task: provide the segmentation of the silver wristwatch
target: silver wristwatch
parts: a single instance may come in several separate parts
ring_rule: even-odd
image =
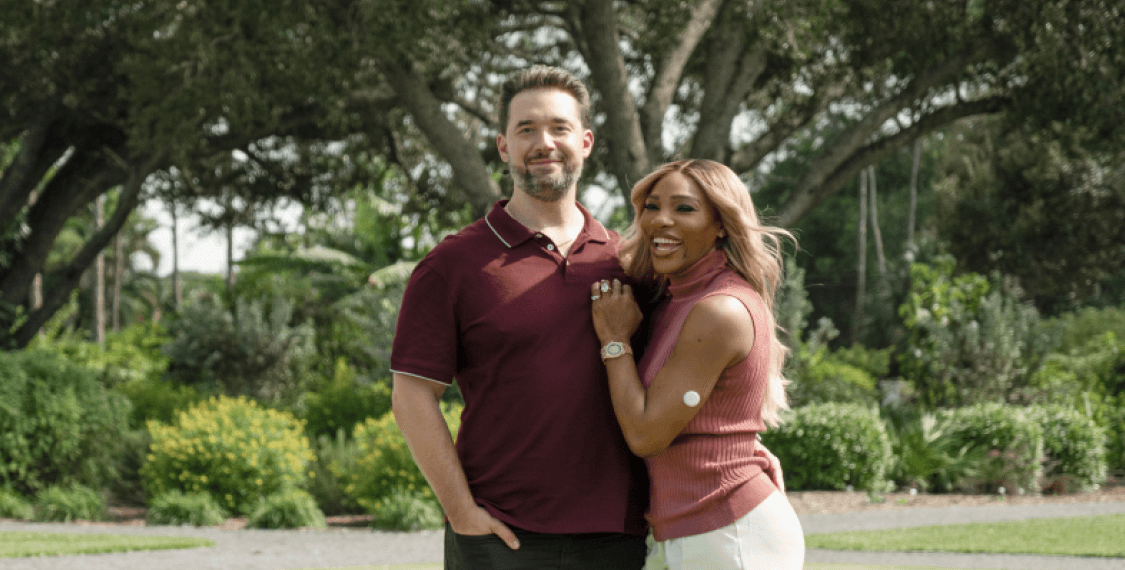
[[[603,361],[609,359],[621,356],[627,354],[633,354],[633,352],[630,345],[620,342],[614,341],[608,343],[601,348],[601,357]]]

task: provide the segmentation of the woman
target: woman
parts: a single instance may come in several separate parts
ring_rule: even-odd
[[[652,485],[648,516],[656,539],[664,543],[666,557],[671,569],[801,569],[805,544],[798,518],[782,493],[764,472],[769,461],[757,454],[757,433],[780,422],[779,412],[787,407],[782,367],[787,351],[776,338],[772,304],[773,292],[781,277],[780,237],[792,238],[785,230],[761,226],[750,196],[737,176],[723,164],[700,159],[668,163],[635,185],[630,198],[637,214],[621,250],[622,266],[636,279],[657,279],[666,292],[653,316],[652,337],[639,363],[620,355],[633,353],[628,342],[642,318],[629,286],[603,280],[592,285],[593,317],[608,374],[614,410],[632,452],[646,459]]]

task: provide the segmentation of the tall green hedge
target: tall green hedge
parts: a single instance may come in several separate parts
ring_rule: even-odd
[[[1082,414],[1073,408],[1055,405],[1029,408],[1030,418],[1042,427],[1043,433],[1045,457],[1044,477],[1045,491],[1066,492],[1077,490],[1091,490],[1104,483],[1107,477],[1106,444],[1106,429],[1096,424],[1093,419]]]
[[[39,350],[0,352],[0,486],[7,486],[29,496],[50,486],[81,484],[99,488],[110,480],[127,425],[130,408],[127,398],[106,388],[100,381],[98,372],[69,362],[60,354]]]
[[[892,462],[891,442],[882,421],[873,407],[856,404],[825,403],[805,406],[788,413],[784,424],[763,434],[763,443],[780,459],[784,472],[787,490],[841,490],[849,487],[874,492],[882,492],[888,488],[888,472]]]

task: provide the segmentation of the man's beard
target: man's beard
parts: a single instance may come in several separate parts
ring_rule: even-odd
[[[578,161],[577,163],[564,159],[561,172],[557,174],[548,174],[540,175],[532,174],[527,168],[511,165],[512,174],[518,185],[523,191],[533,198],[546,202],[556,202],[565,197],[570,188],[574,187],[582,171],[582,162]],[[527,156],[524,164],[528,161],[546,157],[546,155]]]

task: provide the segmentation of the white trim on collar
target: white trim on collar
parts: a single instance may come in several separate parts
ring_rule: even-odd
[[[486,223],[496,236],[506,247],[510,249],[512,247],[499,233],[492,225],[487,214],[484,219]]]

